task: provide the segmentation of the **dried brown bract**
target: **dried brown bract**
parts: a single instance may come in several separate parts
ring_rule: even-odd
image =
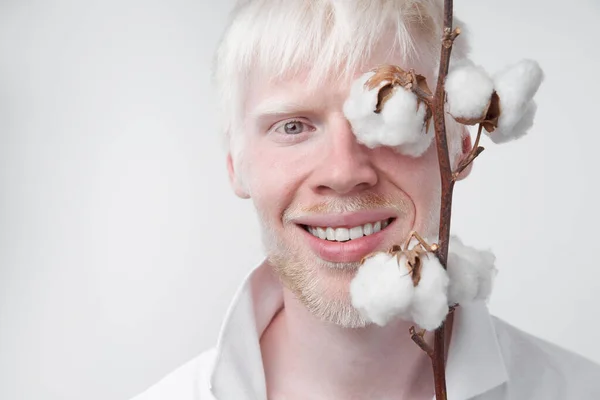
[[[400,245],[393,245],[388,251],[388,253],[396,257],[399,264],[404,257],[406,259],[413,283],[413,286],[418,286],[421,278],[421,272],[423,263],[422,260],[423,257],[429,257],[429,253],[433,253],[438,249],[438,245],[436,244],[429,245],[419,234],[413,231],[410,235],[404,246],[404,250]],[[409,243],[414,238],[419,242],[413,248],[409,248]]]
[[[380,113],[388,100],[392,97],[394,91],[401,87],[405,90],[413,92],[417,97],[417,110],[422,101],[429,105],[433,95],[427,83],[426,77],[416,73],[412,69],[407,71],[395,65],[382,65],[373,69],[374,75],[366,81],[365,86],[369,91],[379,87],[378,98],[375,113]],[[429,127],[432,115],[430,107],[426,107],[426,111],[425,122],[427,131]]]

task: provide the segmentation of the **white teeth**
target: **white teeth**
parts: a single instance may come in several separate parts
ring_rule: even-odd
[[[362,226],[358,226],[350,229],[349,232],[350,239],[354,239],[359,238],[363,236],[363,228]]]
[[[318,227],[317,230],[317,236],[321,239],[326,239],[327,235],[325,229]],[[313,234],[314,236],[314,233]]]
[[[335,240],[335,232],[333,228],[329,227],[327,228],[326,229],[326,239],[331,241],[334,240]]]
[[[375,223],[373,227],[373,232],[376,233],[380,231],[381,229],[381,222],[379,221]]]
[[[335,241],[346,241],[356,239],[376,233],[387,227],[389,224],[389,220],[385,220],[372,223],[368,223],[363,225],[350,228],[315,227],[307,226],[307,230],[314,236],[324,240]]]
[[[349,230],[346,228],[339,228],[335,229],[335,240],[340,241],[346,241],[350,239]]]

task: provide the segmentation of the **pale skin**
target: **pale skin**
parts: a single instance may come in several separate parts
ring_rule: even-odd
[[[289,285],[284,285],[284,307],[271,322],[260,339],[269,400],[374,399],[431,399],[433,395],[433,377],[429,358],[411,339],[408,333],[412,323],[398,320],[384,327],[373,326],[351,328],[325,320],[310,312],[302,298],[323,299],[334,304],[349,304],[349,285],[363,252],[386,249],[405,240],[412,230],[426,233],[436,229],[439,197],[439,173],[436,150],[433,145],[419,158],[403,156],[389,148],[370,149],[358,143],[342,111],[344,102],[349,92],[350,82],[329,85],[313,92],[298,78],[272,83],[262,82],[250,88],[246,110],[243,174],[245,185],[241,185],[241,171],[237,171],[229,155],[228,166],[232,186],[238,196],[252,199],[260,218],[272,263],[280,263],[276,270]],[[368,244],[352,246],[331,242],[324,253],[320,251],[319,241],[303,229],[303,225],[340,227],[361,224],[370,219],[374,222],[384,217],[394,218],[393,222]],[[345,208],[344,201],[372,197],[388,199],[402,207],[391,207],[380,202],[360,202],[360,212],[355,205]],[[472,144],[467,135],[463,143],[463,153],[468,153]],[[461,174],[463,179],[469,172],[468,168]],[[334,200],[337,207],[328,208]],[[397,59],[388,61],[400,65]],[[291,221],[283,217],[292,214]]]

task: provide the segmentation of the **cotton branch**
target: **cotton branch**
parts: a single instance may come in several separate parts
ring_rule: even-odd
[[[447,267],[451,219],[452,199],[455,177],[451,164],[448,148],[445,121],[445,90],[444,86],[449,67],[451,52],[454,40],[460,33],[460,29],[452,30],[453,14],[453,0],[444,0],[444,29],[437,83],[433,103],[433,114],[436,144],[440,170],[441,186],[442,191],[441,201],[438,250],[435,252],[442,266]],[[452,312],[435,332],[434,341],[434,351],[432,359],[435,387],[436,400],[447,400],[447,395],[445,373],[445,364],[446,324],[452,326],[453,314]],[[452,334],[449,329],[448,335]]]
[[[532,125],[537,107],[533,98],[543,79],[543,72],[535,61],[525,60],[510,66],[492,78],[484,69],[467,60],[461,60],[450,68],[451,53],[454,41],[460,34],[460,28],[452,29],[453,0],[444,0],[444,22],[438,76],[434,94],[430,89],[424,76],[394,65],[382,65],[364,74],[353,83],[349,97],[344,105],[344,112],[359,143],[371,148],[387,146],[406,156],[419,157],[429,148],[434,135],[440,170],[441,195],[438,243],[429,243],[416,232],[412,232],[404,245],[394,245],[388,252],[379,252],[365,257],[350,287],[352,304],[366,320],[383,326],[396,317],[410,320],[424,330],[418,332],[414,326],[410,330],[411,339],[431,358],[434,375],[436,400],[447,400],[445,376],[445,360],[453,323],[453,312],[456,305],[487,298],[491,291],[491,282],[495,273],[494,257],[487,252],[465,246],[459,239],[453,238],[450,250],[451,211],[454,185],[460,175],[485,150],[479,144],[484,129],[494,143],[503,143],[524,136]],[[459,163],[453,172],[448,147],[445,119],[447,114],[463,125],[479,125],[477,137],[471,150]],[[424,338],[424,331],[435,331],[433,345],[427,343]],[[428,131],[433,118],[434,134]],[[415,238],[418,244],[411,248],[410,244]]]

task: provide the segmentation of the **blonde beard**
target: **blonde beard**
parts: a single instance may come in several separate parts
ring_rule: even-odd
[[[272,252],[268,257],[269,261],[282,282],[314,316],[322,320],[327,321],[346,328],[355,328],[364,327],[369,324],[352,305],[348,290],[332,290],[328,288],[328,279],[322,279],[322,273],[317,273],[317,269],[329,270],[329,273],[339,274],[339,279],[347,280],[349,275],[354,276],[360,263],[329,263],[322,260],[314,261],[305,261],[289,252],[286,257],[280,252]]]
[[[329,322],[345,328],[361,328],[370,325],[352,305],[348,285],[338,289],[332,290],[332,279],[346,281],[350,281],[354,276],[360,264],[359,262],[345,263],[333,263],[314,257],[303,256],[301,250],[290,244],[285,243],[279,239],[275,231],[265,224],[265,218],[260,218],[263,242],[267,256],[267,259],[284,286],[294,294],[310,313],[321,320]],[[423,216],[419,231],[425,237],[432,238],[437,236],[437,228],[439,209],[436,204],[432,206],[428,214]],[[373,198],[352,203],[320,205],[312,208],[323,212],[333,209],[337,212],[350,211],[354,209],[365,209],[365,203],[385,204],[380,200],[373,201]],[[284,215],[284,222],[289,221],[298,210],[291,210]],[[402,212],[404,206],[396,203],[394,207]],[[290,241],[290,243],[301,243],[299,239]]]

